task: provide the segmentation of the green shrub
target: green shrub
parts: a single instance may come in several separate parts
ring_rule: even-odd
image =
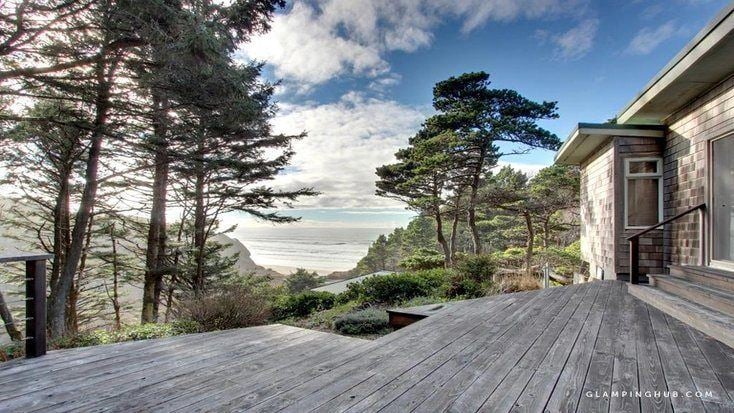
[[[505,251],[493,254],[493,257],[500,266],[504,268],[523,268],[525,265],[526,252],[525,248],[517,247],[507,248]]]
[[[339,296],[339,302],[346,302],[356,300],[364,303],[393,305],[416,297],[438,295],[452,272],[443,268],[437,269],[417,271],[413,272],[370,277],[361,282],[349,284],[348,290]]]
[[[334,329],[343,334],[356,335],[379,334],[384,334],[390,331],[388,320],[388,316],[386,312],[382,310],[372,309],[365,309],[340,316],[334,322]]]
[[[439,268],[443,268],[445,263],[444,256],[438,253],[434,250],[426,249],[420,249],[412,255],[404,259],[399,262],[399,267],[414,271],[419,270],[426,270]]]
[[[571,278],[574,272],[582,272],[581,268],[582,264],[580,245],[579,240],[564,248],[554,247],[553,246],[537,251],[536,260],[539,264],[549,263],[555,273]]]
[[[273,317],[277,320],[292,317],[304,317],[314,312],[332,308],[336,302],[336,296],[332,293],[320,291],[308,291],[297,294],[281,296],[276,301],[273,307]]]
[[[416,297],[406,301],[400,303],[400,307],[414,307],[435,304],[443,303],[448,301],[448,299],[443,297],[429,296],[419,296],[421,297]]]
[[[265,323],[270,316],[271,312],[270,305],[267,299],[253,293],[251,289],[243,287],[231,286],[229,288],[218,291],[206,296],[181,300],[176,307],[175,312],[176,319],[180,321],[198,325],[201,331],[209,331],[248,327]]]
[[[318,286],[323,281],[316,272],[309,272],[302,268],[298,268],[295,272],[288,275],[284,281],[284,285],[289,293],[294,294],[309,290]]]
[[[496,259],[489,255],[468,255],[459,260],[456,266],[456,269],[459,274],[464,277],[472,280],[479,284],[487,280],[491,280],[497,269]]]
[[[411,273],[423,280],[426,284],[434,293],[439,291],[441,287],[454,273],[455,271],[441,268],[440,269],[436,269],[417,271]]]
[[[387,304],[392,304],[410,299],[419,296],[423,296],[430,295],[432,291],[427,281],[415,274],[409,273],[370,277],[364,280],[359,286],[353,288],[359,288],[360,297],[364,302]]]
[[[131,325],[123,327],[119,332],[114,333],[115,337],[114,340],[118,342],[123,341],[132,341],[168,337],[184,334],[194,333],[199,331],[201,327],[199,324],[191,320],[179,320],[174,322],[162,324],[150,323],[139,325]],[[101,337],[102,341],[106,340],[106,337]]]
[[[24,344],[21,342],[13,342],[1,345],[0,346],[0,362],[4,362],[13,359],[25,356]]]
[[[345,304],[352,301],[359,301],[361,294],[361,282],[353,282],[347,284],[347,290],[336,295],[336,304]]]
[[[495,283],[493,281],[489,280],[478,281],[461,273],[455,273],[444,286],[443,296],[454,299],[466,299],[477,298],[496,293],[497,288]]]
[[[313,329],[324,331],[332,331],[335,319],[347,313],[362,309],[362,304],[356,301],[351,301],[343,304],[338,304],[331,308],[326,310],[316,311],[304,318],[295,319],[293,318],[282,321],[287,324],[302,328]]]

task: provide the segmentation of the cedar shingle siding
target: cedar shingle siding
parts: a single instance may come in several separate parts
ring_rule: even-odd
[[[581,228],[581,250],[582,256],[590,265],[591,275],[602,279],[602,271],[606,279],[614,275],[614,250],[615,245],[614,232],[614,212],[615,208],[614,189],[614,148],[611,140],[597,151],[593,158],[581,164],[581,200],[580,209],[582,223]]]
[[[617,231],[617,258],[616,272],[622,274],[629,274],[629,243],[626,238],[633,235],[640,229],[625,229],[624,224],[624,158],[655,157],[661,157],[663,143],[660,139],[648,138],[616,137],[615,142],[615,149],[618,154],[616,169],[621,172],[617,175],[617,192],[619,211],[616,224]],[[640,272],[644,274],[660,274],[663,270],[663,230],[656,230],[640,238],[640,259],[639,264]]]
[[[615,279],[617,274],[629,274],[629,247],[626,238],[640,230],[626,230],[624,224],[624,159],[628,157],[660,157],[662,153],[661,142],[655,138],[611,137],[608,142],[597,150],[594,155],[581,164],[581,234],[582,256],[590,265],[591,275],[596,278]],[[662,231],[655,231],[640,239],[640,269],[642,273],[659,273],[663,267],[663,244]]]
[[[670,217],[692,206],[708,201],[706,192],[708,147],[710,140],[726,136],[734,132],[734,77],[730,77],[674,115],[668,120],[669,132],[664,153],[664,195],[665,217]],[[700,245],[697,216],[692,214],[666,227],[664,255],[665,264],[697,264]]]
[[[639,230],[625,230],[624,225],[624,158],[663,156],[663,195],[664,219],[671,217],[693,206],[710,201],[707,194],[709,145],[711,140],[734,134],[734,75],[718,85],[667,119],[668,131],[665,139],[629,137],[612,137],[581,164],[581,234],[582,256],[590,265],[592,277],[610,279],[629,272],[629,246],[626,238]],[[691,214],[660,230],[651,232],[640,239],[640,271],[644,274],[664,273],[669,264],[698,264],[700,244],[698,214]]]

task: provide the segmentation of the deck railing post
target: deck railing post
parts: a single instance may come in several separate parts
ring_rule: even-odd
[[[639,284],[639,238],[635,237],[629,239],[630,267],[629,280],[631,284]]]
[[[46,353],[46,259],[26,261],[26,357],[31,358],[41,356]]]

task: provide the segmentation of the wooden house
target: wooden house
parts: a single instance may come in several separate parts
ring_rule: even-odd
[[[693,303],[705,312],[712,309],[734,317],[734,4],[730,4],[658,73],[647,85],[618,115],[615,122],[601,124],[579,123],[556,155],[556,163],[580,166],[581,172],[581,237],[583,258],[590,264],[590,277],[598,279],[628,279],[634,284],[648,281],[657,289],[636,287],[629,290],[641,298],[655,302],[682,317],[691,317],[691,307],[685,311],[680,307]]]

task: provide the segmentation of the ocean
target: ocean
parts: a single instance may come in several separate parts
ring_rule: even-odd
[[[305,268],[323,275],[336,271],[344,271],[354,268],[357,263],[366,253],[371,243],[381,234],[387,235],[392,232],[392,228],[303,228],[282,226],[277,227],[239,228],[229,235],[242,242],[250,252],[253,261],[257,264],[286,274],[296,268]]]

